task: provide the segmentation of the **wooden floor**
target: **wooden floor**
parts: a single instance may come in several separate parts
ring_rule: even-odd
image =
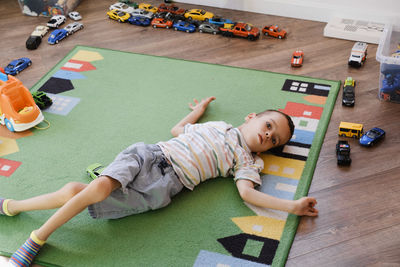
[[[400,104],[383,102],[377,99],[379,72],[379,64],[375,59],[377,45],[369,45],[367,63],[360,69],[347,68],[347,60],[354,42],[323,37],[324,23],[214,8],[205,8],[212,12],[237,21],[245,21],[259,27],[269,24],[278,24],[289,32],[287,39],[281,40],[266,37],[254,42],[243,39],[231,39],[224,37],[198,33],[188,34],[171,30],[147,28],[117,23],[106,18],[106,12],[111,1],[101,0],[93,1],[83,0],[77,9],[83,17],[84,29],[54,46],[47,45],[47,35],[38,50],[28,51],[25,47],[25,42],[35,26],[47,22],[47,18],[23,16],[16,1],[0,0],[0,63],[3,68],[12,59],[24,56],[30,57],[34,65],[17,76],[29,89],[76,45],[87,45],[126,51],[270,71],[343,81],[347,76],[351,76],[357,81],[356,92],[356,104],[354,108],[342,107],[339,95],[325,138],[315,172],[309,195],[317,198],[320,214],[318,218],[302,218],[286,266],[400,266]],[[374,127],[382,127],[387,133],[386,140],[372,148],[361,148],[355,140],[350,140],[352,163],[351,167],[339,168],[336,163],[335,146],[338,139],[337,132],[340,121],[346,121],[363,123],[366,129]],[[296,69],[290,67],[291,53],[298,48],[303,50],[305,54],[304,66]],[[162,2],[153,0],[148,2],[157,6]],[[183,8],[194,8],[190,5],[179,4]]]

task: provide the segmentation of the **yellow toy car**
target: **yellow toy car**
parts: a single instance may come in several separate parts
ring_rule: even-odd
[[[131,15],[128,13],[122,11],[116,10],[118,9],[115,9],[108,11],[107,14],[108,15],[110,19],[117,20],[119,22],[125,22],[129,19]]]
[[[139,6],[140,9],[143,9],[153,13],[156,13],[158,10],[158,8],[153,6],[150,4],[144,3],[140,3]]]
[[[214,14],[210,12],[206,12],[205,10],[199,9],[191,9],[184,14],[184,17],[190,20],[208,21],[210,19],[214,17]]]

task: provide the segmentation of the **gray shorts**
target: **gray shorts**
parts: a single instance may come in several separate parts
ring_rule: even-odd
[[[108,198],[98,203],[88,206],[89,214],[94,218],[98,218],[115,219],[164,207],[170,203],[172,197],[182,190],[183,186],[172,167],[167,161],[159,146],[151,144],[138,143],[132,145],[117,155],[115,159],[101,174],[112,178],[119,181],[122,186],[112,192]]]

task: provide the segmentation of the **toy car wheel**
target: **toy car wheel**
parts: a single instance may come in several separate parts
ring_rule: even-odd
[[[118,19],[118,22],[121,23],[122,23],[121,19]]]
[[[59,40],[56,40],[55,43],[58,44],[59,42]]]
[[[166,26],[166,29],[169,29],[169,26]]]
[[[269,35],[268,32],[265,32],[265,36],[268,36]]]
[[[188,18],[189,21],[192,21],[193,19],[190,15]]]
[[[218,32],[214,31],[213,34],[216,35],[217,33]]]
[[[7,119],[5,119],[5,122],[4,120],[6,127],[7,127],[9,131],[14,132],[15,132],[15,130],[11,122]]]
[[[203,33],[203,30],[199,29],[199,33]]]
[[[178,30],[175,26],[174,30],[177,31]]]
[[[282,39],[282,36],[278,36],[279,39]]]
[[[253,35],[250,35],[249,34],[248,39],[252,41],[256,39],[255,38]]]
[[[17,69],[16,74],[16,75],[20,73],[19,72]]]
[[[186,30],[187,33],[189,33],[189,30]]]
[[[153,28],[157,28],[157,26],[155,25],[153,25]]]
[[[204,21],[207,22],[210,20],[207,18],[205,18]]]
[[[30,62],[29,61],[28,66],[31,66],[32,62]]]

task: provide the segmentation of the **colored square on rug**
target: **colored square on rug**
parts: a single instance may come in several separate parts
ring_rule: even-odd
[[[57,93],[49,96],[76,100],[72,111],[61,115],[43,111],[44,116],[51,126],[46,130],[32,129],[33,135],[17,139],[19,151],[3,156],[7,160],[23,162],[9,178],[0,180],[0,197],[23,199],[58,190],[67,183],[73,181],[89,183],[85,168],[96,161],[108,165],[121,150],[136,142],[154,143],[171,138],[170,129],[191,111],[187,104],[194,98],[200,99],[215,95],[216,101],[212,102],[200,122],[223,120],[236,127],[242,124],[247,114],[268,109],[278,109],[290,114],[296,125],[296,131],[291,141],[279,152],[261,154],[266,164],[261,176],[265,183],[259,190],[287,199],[296,198],[307,195],[323,140],[340,86],[340,82],[233,67],[116,51],[91,47],[77,46],[33,87],[32,91],[42,90]],[[84,211],[53,234],[41,251],[36,262],[45,266],[199,266],[210,263],[225,266],[284,265],[297,228],[298,217],[282,212],[255,207],[242,201],[231,178],[210,179],[196,187],[194,191],[182,190],[166,208],[116,220],[94,220]],[[32,230],[38,227],[55,212],[51,210],[26,212],[13,217],[0,216],[0,253],[9,257],[27,238]]]

